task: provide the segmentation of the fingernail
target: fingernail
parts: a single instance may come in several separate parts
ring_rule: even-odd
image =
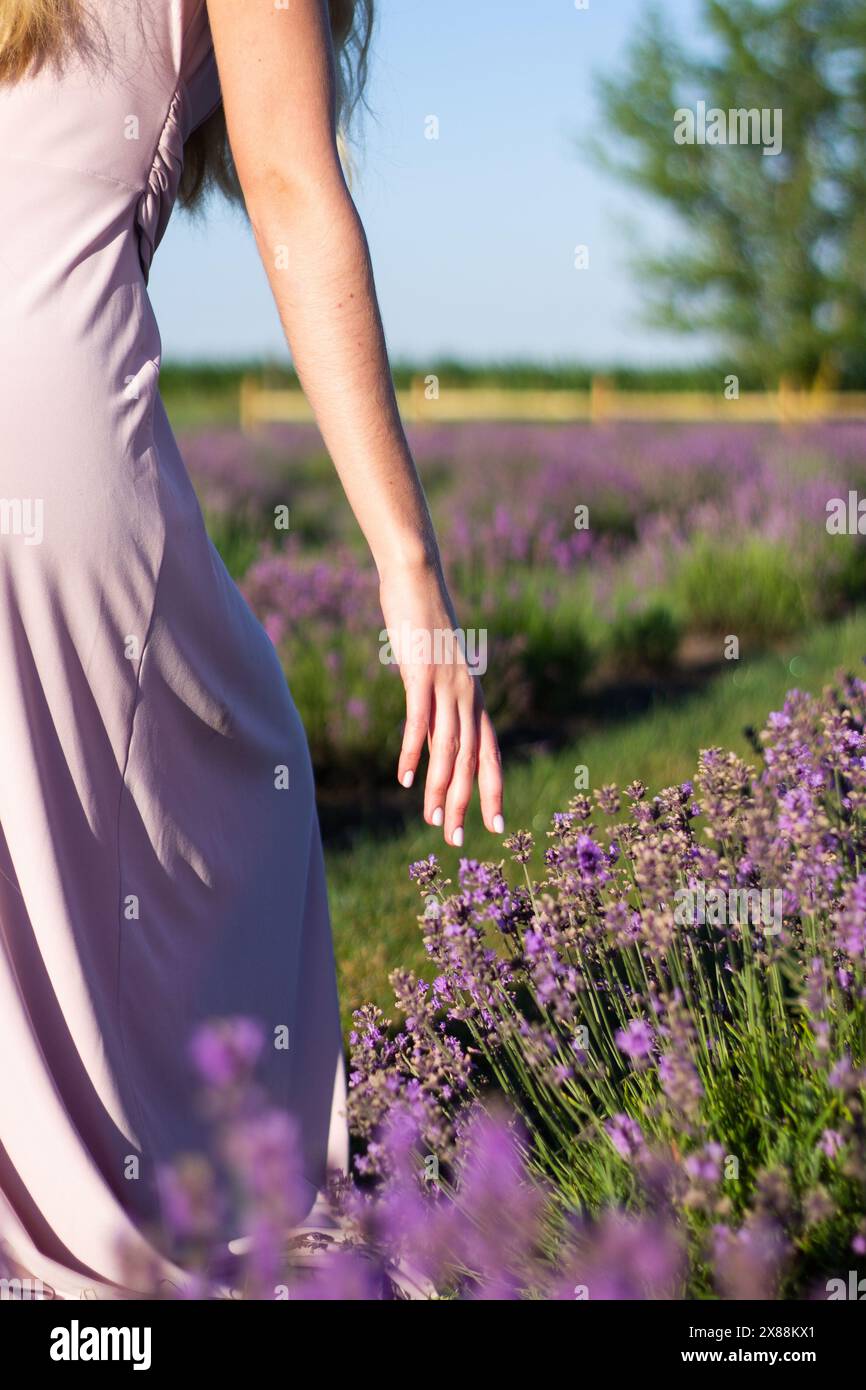
[[[433,826],[438,827],[442,826],[444,818],[444,813],[443,808],[438,807],[433,811],[431,819]]]
[[[410,770],[403,775],[401,780],[402,786],[407,789],[411,787],[414,781],[414,771]]]
[[[455,847],[463,847],[464,832],[462,827],[457,827],[453,833],[452,842]]]
[[[498,814],[494,817],[493,828],[495,834],[503,834],[505,827],[503,814]]]

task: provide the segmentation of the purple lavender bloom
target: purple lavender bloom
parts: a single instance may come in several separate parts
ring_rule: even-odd
[[[714,1231],[713,1248],[713,1259],[718,1287],[724,1297],[745,1300],[775,1300],[778,1296],[779,1282],[789,1248],[789,1243],[775,1222],[753,1217],[736,1232],[725,1226],[717,1226]]]
[[[567,1277],[559,1280],[553,1296],[561,1300],[588,1301],[631,1301],[682,1298],[686,1263],[682,1236],[671,1221],[653,1217],[635,1218],[610,1210],[604,1214],[595,1225],[586,1224],[577,1236],[581,1249],[570,1261]]]
[[[224,1205],[211,1165],[201,1156],[189,1155],[179,1159],[172,1165],[161,1165],[157,1172],[157,1190],[163,1217],[170,1236],[177,1242],[212,1240],[218,1230],[224,1210]]]
[[[844,1146],[844,1136],[838,1131],[829,1129],[825,1129],[822,1134],[819,1146],[826,1156],[831,1159],[835,1158],[841,1151]]]
[[[628,1160],[634,1157],[643,1150],[645,1141],[640,1125],[628,1115],[620,1113],[607,1120],[604,1127],[614,1147],[621,1157]]]
[[[722,1164],[725,1155],[723,1147],[717,1143],[710,1143],[702,1149],[687,1156],[684,1162],[684,1167],[689,1176],[698,1182],[711,1185],[719,1183],[722,1173]]]
[[[605,864],[605,855],[603,849],[588,835],[582,834],[577,837],[576,848],[577,861],[581,871],[587,880],[593,881]]]
[[[323,1252],[322,1256],[308,1273],[295,1275],[291,1281],[289,1296],[292,1302],[309,1301],[333,1301],[342,1303],[360,1301],[381,1301],[393,1298],[393,1287],[383,1266],[364,1252],[349,1250]]]
[[[256,1021],[243,1017],[203,1025],[194,1033],[190,1046],[190,1053],[197,1072],[207,1084],[217,1089],[227,1088],[250,1076],[258,1060],[264,1045],[264,1030]]]
[[[626,1028],[618,1030],[615,1036],[616,1045],[623,1054],[634,1060],[646,1058],[652,1053],[654,1042],[654,1036],[653,1032],[644,1020],[634,1019],[629,1021]]]

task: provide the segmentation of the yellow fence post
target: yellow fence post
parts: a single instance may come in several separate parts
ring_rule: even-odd
[[[426,406],[426,379],[416,375],[411,378],[408,399],[408,420],[413,423],[424,418],[427,413]]]
[[[256,406],[259,388],[255,378],[247,374],[241,378],[239,393],[239,422],[241,431],[246,434],[251,432],[255,424],[256,418]]]
[[[609,418],[613,412],[612,406],[613,386],[610,380],[604,377],[594,375],[591,379],[589,401],[589,423],[598,424]]]

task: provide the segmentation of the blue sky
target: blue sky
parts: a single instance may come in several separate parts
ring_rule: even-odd
[[[446,353],[470,360],[673,362],[694,358],[696,348],[649,330],[641,324],[639,286],[628,264],[636,229],[650,241],[666,232],[662,217],[593,167],[583,148],[589,135],[604,134],[593,91],[593,74],[618,69],[630,34],[647,8],[646,0],[591,0],[584,11],[569,0],[381,0],[368,96],[374,113],[365,120],[353,191],[369,237],[391,358],[424,362]],[[165,359],[289,356],[248,228],[238,215],[213,204],[202,224],[176,214],[155,260],[150,289],[161,327]],[[667,18],[681,33],[691,33],[698,0],[664,0]],[[574,270],[575,245],[589,246],[589,269]],[[425,119],[434,114],[439,120],[439,140],[425,139]]]

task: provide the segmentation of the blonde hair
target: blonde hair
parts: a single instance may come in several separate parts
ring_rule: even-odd
[[[60,63],[71,47],[88,47],[91,38],[86,0],[0,0],[0,82],[16,82],[46,63]],[[363,97],[373,23],[373,0],[328,0],[332,38],[337,63],[335,117],[343,153],[350,122]],[[208,193],[216,189],[235,202],[242,199],[230,151],[224,114],[221,105],[189,138],[184,151],[184,168],[179,191],[180,204],[188,208],[199,206]]]

